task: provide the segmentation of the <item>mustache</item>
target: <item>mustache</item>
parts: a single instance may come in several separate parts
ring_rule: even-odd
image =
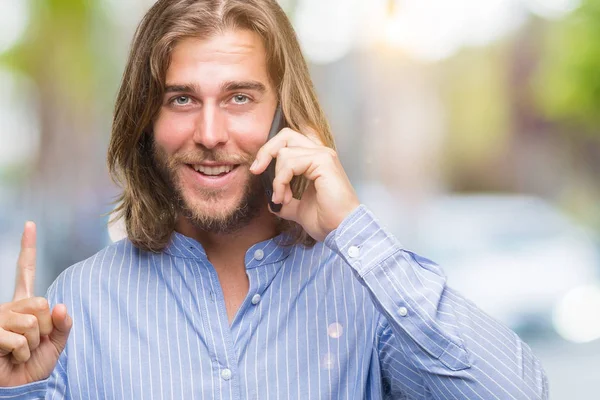
[[[207,161],[226,164],[244,164],[253,162],[255,155],[247,153],[232,154],[222,150],[218,150],[196,149],[198,150],[180,152],[175,154],[171,157],[170,163],[175,164],[199,164]]]

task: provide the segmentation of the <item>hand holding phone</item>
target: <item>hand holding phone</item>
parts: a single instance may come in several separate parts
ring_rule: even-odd
[[[263,173],[261,173],[261,177],[270,208],[273,212],[278,212],[282,209],[282,204],[272,203],[273,189],[273,181],[275,177],[275,169],[276,159],[273,158]],[[272,139],[275,135],[285,127],[285,121],[281,105],[278,105],[274,116],[267,140],[268,141]]]
[[[304,128],[306,134],[292,129],[282,129],[287,125],[280,106],[278,106],[273,119],[268,142],[261,147],[250,170],[254,174],[261,175],[264,189],[269,200],[270,209],[281,218],[299,224],[308,235],[318,241],[322,241],[346,219],[354,210],[360,206],[360,202],[343,168],[335,150],[324,144],[326,137],[322,139],[317,132],[309,127]],[[304,177],[306,185],[301,198],[295,198],[290,190],[294,177]],[[282,204],[273,204],[272,200],[275,183],[277,186],[276,201]],[[280,132],[280,137],[274,137]],[[277,178],[275,175],[277,165]]]

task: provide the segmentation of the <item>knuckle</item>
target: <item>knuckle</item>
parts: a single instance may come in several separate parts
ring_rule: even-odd
[[[22,323],[25,328],[29,330],[29,329],[33,329],[37,327],[37,319],[35,316],[31,315],[26,315],[22,317]]]
[[[35,264],[32,260],[28,259],[26,259],[21,263],[23,270],[24,270],[31,273],[36,271]]]
[[[276,176],[273,181],[273,186],[278,186],[283,184],[283,180],[282,180],[281,176]]]
[[[280,174],[274,179],[273,184],[273,185],[277,187],[281,186],[285,186],[287,183],[287,178],[284,176]]]
[[[326,150],[326,154],[333,159],[337,159],[337,152],[331,148],[327,147]]]
[[[49,309],[49,304],[47,300],[43,297],[36,297],[32,299],[32,305],[36,311],[48,311]]]
[[[285,136],[289,136],[296,132],[295,131],[288,127],[284,127],[280,133],[281,134]]]
[[[15,350],[18,351],[20,350],[21,351],[28,347],[28,342],[25,336],[19,335],[15,340]]]

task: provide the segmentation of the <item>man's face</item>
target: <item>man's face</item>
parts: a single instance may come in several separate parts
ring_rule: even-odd
[[[268,78],[265,49],[259,35],[246,30],[233,30],[206,39],[186,38],[175,46],[166,76],[165,94],[159,114],[154,124],[154,155],[157,163],[172,185],[183,213],[193,224],[202,229],[215,232],[231,232],[248,223],[264,205],[263,191],[259,179],[248,171],[258,149],[265,143],[276,106],[277,97]]]

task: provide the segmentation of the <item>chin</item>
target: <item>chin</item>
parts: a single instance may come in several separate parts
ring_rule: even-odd
[[[184,198],[185,207],[198,217],[204,219],[211,219],[209,218],[222,219],[234,214],[242,205],[243,195],[242,193],[237,193],[233,196],[222,193],[202,193]]]
[[[219,233],[232,233],[249,224],[251,220],[258,216],[265,201],[262,194],[262,187],[260,181],[252,180],[243,190],[239,190],[234,193],[220,192],[212,192],[192,193],[188,192],[183,194],[181,208],[183,214],[189,222],[197,228],[208,232]]]

